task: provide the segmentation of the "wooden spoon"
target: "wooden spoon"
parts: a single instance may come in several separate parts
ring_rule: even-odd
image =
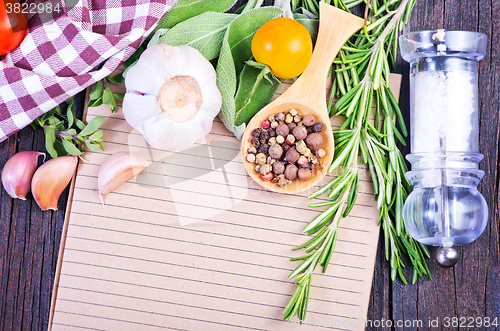
[[[242,138],[241,147],[241,152],[243,156],[243,162],[249,175],[261,186],[271,191],[294,194],[309,189],[321,180],[328,170],[334,155],[334,140],[326,105],[326,83],[328,72],[335,57],[348,38],[364,25],[365,20],[320,1],[320,20],[318,36],[310,62],[305,70],[295,83],[279,97],[258,112],[249,123]],[[269,181],[262,180],[259,173],[255,171],[255,163],[246,162],[247,149],[251,146],[251,136],[254,129],[261,126],[262,121],[269,117],[269,115],[290,110],[294,107],[302,117],[308,114],[313,114],[317,122],[324,123],[324,129],[321,133],[323,137],[323,148],[327,154],[320,161],[322,165],[321,169],[315,170],[310,180],[304,181],[298,179],[283,187]]]

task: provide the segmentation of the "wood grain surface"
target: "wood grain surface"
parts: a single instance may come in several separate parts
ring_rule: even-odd
[[[479,166],[486,173],[480,185],[480,191],[485,196],[490,212],[489,223],[483,235],[473,243],[458,248],[460,260],[456,266],[450,269],[441,269],[433,259],[428,261],[433,280],[422,278],[415,284],[404,285],[400,280],[390,281],[389,266],[384,257],[382,235],[378,251],[369,309],[367,318],[374,326],[366,330],[459,330],[458,326],[445,328],[444,318],[496,318],[500,322],[499,252],[498,175],[499,102],[500,16],[500,1],[486,0],[418,0],[405,32],[441,28],[452,30],[481,31],[489,36],[487,55],[479,64],[480,142],[480,151],[485,157]],[[68,191],[64,192],[59,202],[59,210],[42,212],[29,194],[26,201],[11,199],[2,188],[0,197],[0,330],[47,330],[51,296]],[[0,168],[16,151],[31,150],[45,151],[43,130],[28,127],[0,144]],[[409,115],[408,64],[399,59],[395,71],[404,74],[400,103],[403,113]],[[77,96],[78,116],[82,116],[84,97],[82,93]],[[498,330],[500,327],[477,327],[473,330]],[[399,321],[403,322],[403,327],[388,327],[387,324],[395,324]],[[439,320],[438,327],[429,327],[429,321]],[[411,268],[407,268],[405,276],[411,280]],[[416,327],[416,321],[422,321],[423,327]]]

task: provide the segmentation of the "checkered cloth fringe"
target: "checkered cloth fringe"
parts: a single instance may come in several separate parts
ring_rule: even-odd
[[[38,117],[87,87],[109,75],[124,61],[131,56],[168,10],[175,4],[176,0],[81,0],[73,7],[65,5],[71,0],[64,0],[63,11],[56,11],[31,14],[27,14],[29,30],[21,45],[6,56],[0,63],[0,142],[29,124]]]

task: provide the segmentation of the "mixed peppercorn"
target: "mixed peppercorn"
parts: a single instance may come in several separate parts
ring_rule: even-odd
[[[255,171],[260,173],[262,180],[276,183],[282,188],[296,179],[307,181],[312,177],[313,172],[321,167],[321,159],[327,153],[322,149],[323,139],[321,132],[324,128],[322,123],[316,121],[313,115],[306,115],[302,117],[294,108],[287,112],[281,112],[270,116],[261,123],[261,127],[252,130],[251,145],[247,151],[246,160],[251,163],[255,163]]]

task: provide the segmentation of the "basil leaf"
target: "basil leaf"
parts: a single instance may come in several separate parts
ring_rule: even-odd
[[[81,155],[83,152],[78,149],[70,140],[64,139],[62,140],[62,144],[66,152],[70,155]]]
[[[102,97],[102,85],[101,81],[99,81],[94,84],[92,91],[89,95],[89,99],[92,100],[96,100]]]
[[[56,142],[56,138],[54,129],[52,127],[48,127],[44,130],[45,134],[45,148],[52,158],[56,158],[58,155],[57,151],[54,148],[54,143]]]
[[[116,107],[116,103],[112,92],[107,85],[104,90],[102,101],[105,104],[109,105],[111,110],[112,113]]]
[[[105,117],[101,116],[97,116],[91,120],[87,125],[79,134],[79,136],[87,136],[93,133],[98,129],[101,124],[105,119]]]

